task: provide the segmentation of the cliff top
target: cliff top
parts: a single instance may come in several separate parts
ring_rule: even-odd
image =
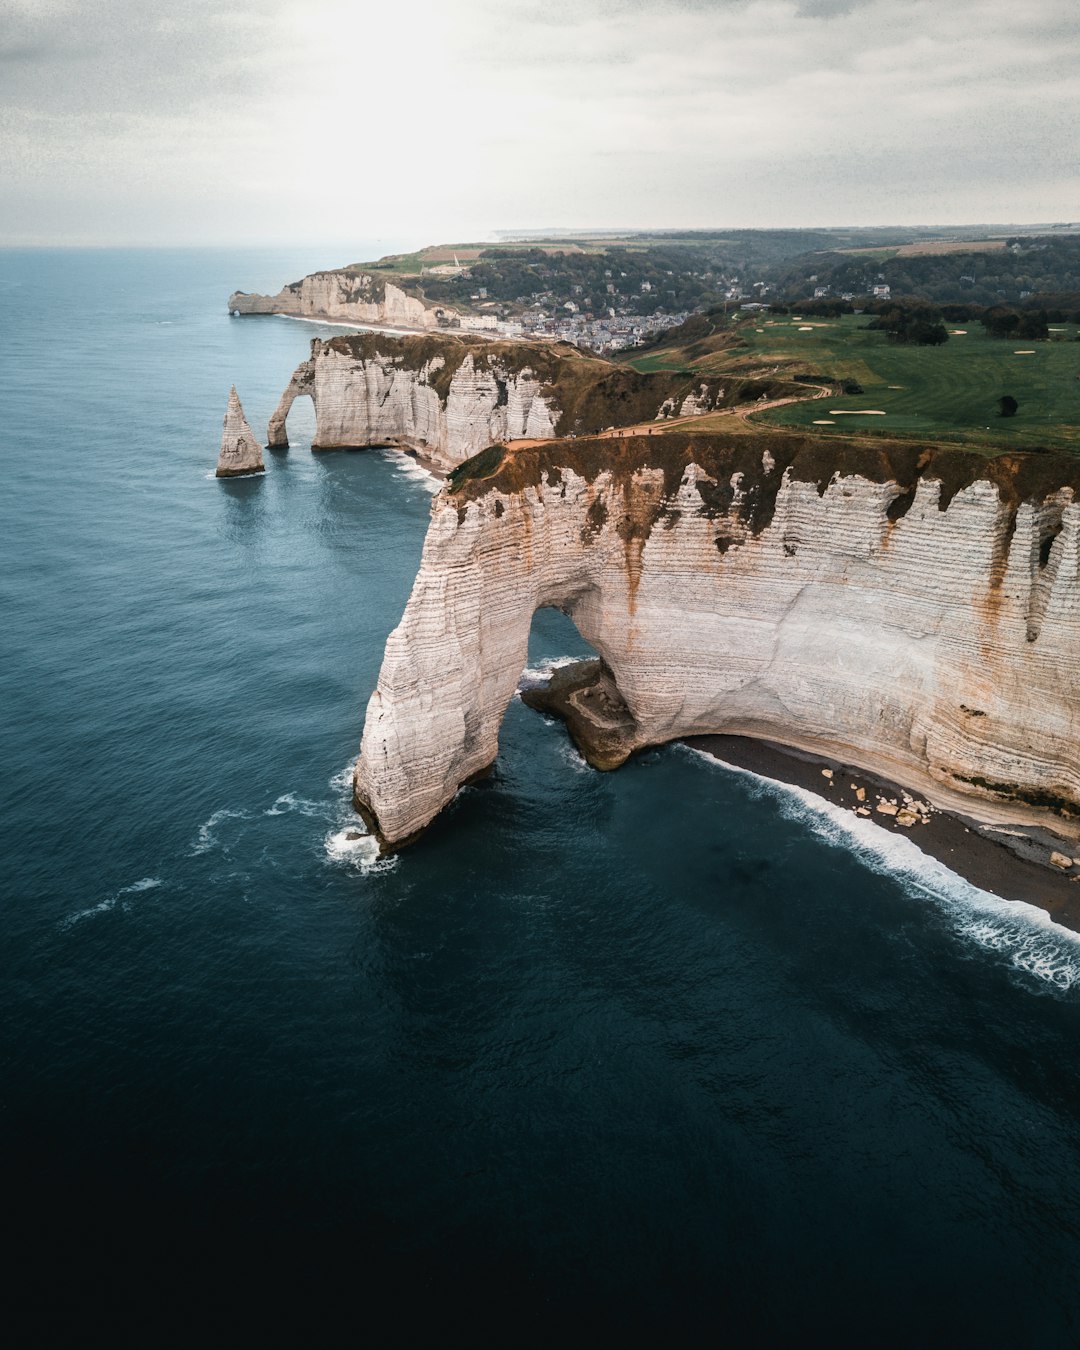
[[[1014,506],[1026,501],[1041,501],[1064,487],[1080,495],[1080,458],[1068,454],[1009,452],[990,456],[965,448],[868,437],[827,438],[793,432],[706,434],[659,430],[652,434],[614,438],[595,437],[543,443],[511,450],[494,445],[461,465],[451,476],[449,493],[464,504],[495,490],[511,495],[533,485],[559,486],[563,469],[570,469],[591,483],[605,472],[624,484],[642,470],[660,470],[664,477],[664,500],[673,498],[690,462],[700,466],[716,486],[699,486],[705,513],[726,511],[733,499],[731,476],[742,474],[743,515],[755,533],[768,526],[785,473],[797,481],[813,483],[822,494],[834,478],[858,475],[876,483],[894,482],[899,490],[888,513],[895,521],[908,511],[921,479],[941,482],[939,508],[945,510],[956,494],[978,480],[995,483],[1004,501]]]

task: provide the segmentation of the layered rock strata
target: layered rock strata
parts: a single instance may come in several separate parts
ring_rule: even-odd
[[[296,397],[307,394],[314,400],[317,426],[313,448],[322,450],[396,444],[417,451],[443,469],[451,469],[494,442],[586,434],[611,426],[657,419],[688,405],[703,412],[722,405],[728,396],[718,380],[701,380],[665,371],[646,375],[592,356],[566,344],[499,342],[450,335],[404,336],[368,333],[312,341],[310,358],[296,369],[268,426],[269,446],[287,447],[286,417]]]
[[[265,468],[261,445],[256,439],[246,418],[234,385],[230,391],[227,409],[224,419],[222,439],[216,473],[217,478],[264,472]]]
[[[346,270],[332,270],[315,273],[287,285],[274,296],[236,291],[229,297],[228,306],[231,313],[242,315],[273,314],[348,322],[360,325],[382,325],[412,329],[428,330],[459,317],[454,311],[441,306],[431,306],[395,285],[366,273]]]
[[[1040,454],[998,456],[877,441],[818,440],[796,435],[694,437],[674,432],[647,438],[566,442],[512,452],[493,450],[464,465],[434,504],[422,564],[403,618],[388,640],[378,685],[369,702],[355,781],[355,803],[390,848],[420,832],[467,781],[495,761],[501,721],[524,665],[532,616],[543,605],[565,610],[600,657],[593,682],[571,682],[565,693],[582,719],[602,722],[608,767],[640,747],[707,731],[747,735],[834,757],[919,791],[941,806],[997,823],[1041,823],[1070,840],[1080,837],[1080,586],[1080,464],[1070,457]]]

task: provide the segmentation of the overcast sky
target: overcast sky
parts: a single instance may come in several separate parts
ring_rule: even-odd
[[[515,228],[1010,222],[1080,219],[1080,3],[1076,0],[389,0],[168,0],[0,0],[0,243],[297,243],[402,236],[438,241]]]

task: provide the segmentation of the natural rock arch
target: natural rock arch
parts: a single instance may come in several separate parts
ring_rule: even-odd
[[[314,361],[310,360],[298,366],[271,417],[268,426],[268,447],[272,449],[286,449],[289,445],[286,427],[287,416],[296,398],[302,396],[311,397],[314,404]]]
[[[642,746],[709,732],[757,736],[834,757],[922,792],[938,804],[998,823],[1046,823],[1068,839],[1080,837],[1080,598],[1080,471],[1066,457],[1004,456],[996,460],[952,449],[926,453],[914,445],[826,446],[795,436],[694,438],[678,434],[612,442],[582,440],[508,453],[494,469],[485,462],[436,498],[419,574],[401,622],[388,639],[378,686],[370,698],[354,788],[354,801],[387,846],[398,847],[417,835],[465,783],[495,761],[501,722],[525,664],[532,617],[544,605],[562,609],[601,658],[585,687],[562,691],[588,722],[610,722],[612,764]]]

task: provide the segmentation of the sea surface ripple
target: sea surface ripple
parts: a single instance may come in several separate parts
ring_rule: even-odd
[[[379,861],[349,808],[349,778],[369,693],[418,564],[434,484],[393,453],[310,455],[311,405],[301,399],[290,416],[291,450],[268,454],[266,476],[221,483],[211,477],[230,383],[261,430],[316,326],[225,315],[232,288],[271,290],[327,261],[325,252],[0,252],[3,695],[2,1149],[7,1230],[18,1238],[17,1277],[45,1319],[69,1305],[92,1327],[125,1308],[146,1313],[147,1339],[203,1298],[301,1293],[313,1319],[338,1294],[355,1309],[358,1335],[375,1305],[460,1330],[494,1318],[510,1343],[542,1325],[594,1337],[630,1332],[742,1344],[922,1344],[1065,1346],[1080,1341],[1080,984],[1076,941],[1035,913],[979,893],[902,841],[839,817],[813,798],[669,746],[604,776],[586,768],[558,726],[511,702],[494,777],[464,791],[414,850]],[[543,611],[534,622],[526,679],[588,650],[563,615]]]

